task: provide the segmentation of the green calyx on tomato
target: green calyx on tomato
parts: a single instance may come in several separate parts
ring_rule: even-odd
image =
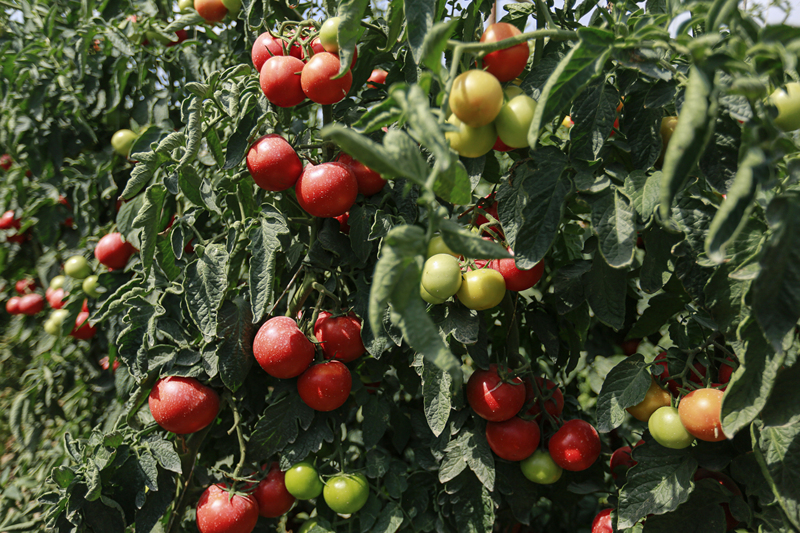
[[[319,37],[324,50],[331,53],[337,53],[339,50],[338,35],[338,29],[341,22],[341,17],[333,17],[328,19],[321,25]]]
[[[527,458],[520,462],[520,467],[524,476],[531,481],[538,484],[552,484],[558,481],[562,475],[563,469],[555,463],[547,451],[539,449]]]
[[[450,143],[451,148],[457,152],[460,156],[471,158],[481,157],[491,151],[497,139],[497,133],[495,125],[491,123],[478,127],[471,127],[464,123],[454,114],[448,118],[447,123],[455,127],[456,131],[445,131],[445,137]]]
[[[528,131],[533,118],[537,103],[530,97],[524,94],[519,94],[504,104],[495,120],[495,125],[499,138],[508,146],[514,148],[520,148],[528,146]]]
[[[360,510],[366,503],[369,497],[369,485],[365,476],[361,473],[351,474],[345,474],[343,473],[330,478],[324,486],[323,496],[327,505],[335,512],[339,514],[352,514]]]
[[[323,485],[320,479],[317,471],[313,464],[307,461],[302,461],[286,471],[284,481],[287,489],[296,499],[306,500],[318,497],[323,492]]]
[[[651,416],[648,422],[648,427],[651,434],[658,443],[665,447],[673,449],[682,449],[691,445],[694,440],[694,438],[686,429],[681,422],[678,409],[670,406],[665,406],[656,410]]]
[[[506,290],[504,277],[498,271],[488,268],[471,271],[465,274],[460,288],[457,293],[458,300],[464,304],[467,308],[475,310],[485,310],[496,306],[502,301]]]
[[[91,269],[85,257],[81,256],[72,256],[64,263],[64,270],[67,276],[76,279],[83,279],[91,274]]]
[[[424,264],[421,281],[421,287],[432,297],[444,300],[456,294],[459,290],[462,284],[462,280],[461,271],[458,259],[448,254],[438,254],[429,258]]]
[[[800,83],[792,82],[786,84],[785,88],[780,88],[773,92],[769,99],[770,103],[778,109],[778,114],[774,121],[779,128],[784,131],[792,131],[800,129]]]

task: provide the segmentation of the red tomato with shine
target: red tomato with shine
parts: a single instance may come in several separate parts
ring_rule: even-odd
[[[96,246],[94,253],[99,262],[111,269],[120,269],[124,268],[135,251],[135,248],[128,242],[123,241],[120,233],[116,232],[103,236]]]
[[[363,355],[366,351],[361,338],[361,322],[358,318],[351,316],[330,317],[330,316],[316,322],[314,329],[315,336],[322,344],[322,349],[327,359],[337,359],[345,363],[354,361]]]
[[[349,220],[349,212],[348,212],[334,218],[339,222],[339,228],[340,232],[348,236],[350,232],[350,227],[348,222]]]
[[[76,317],[75,325],[70,333],[70,335],[77,339],[84,340],[89,340],[96,334],[97,328],[90,325],[88,320],[89,316],[89,312],[86,310],[82,310]]]
[[[388,74],[386,70],[380,69],[374,69],[371,74],[367,81],[367,87],[374,88],[378,88],[376,84],[384,84]]]
[[[13,229],[11,228],[20,229],[20,221],[15,218],[15,214],[13,210],[9,210],[4,213],[0,218],[0,229]]]
[[[66,295],[63,288],[53,289],[48,288],[46,291],[46,298],[48,302],[53,309],[62,309],[66,302],[64,300]]]
[[[194,0],[194,6],[199,15],[207,22],[212,24],[223,20],[228,11],[227,9],[221,0]]]
[[[260,71],[260,86],[268,101],[277,106],[286,108],[295,106],[303,102],[306,97],[301,86],[301,73],[304,67],[303,61],[298,58],[290,56],[276,56],[268,59],[263,65]]]
[[[540,393],[544,396],[551,392],[550,397],[544,401],[544,405],[545,411],[555,418],[559,417],[563,411],[564,405],[564,400],[563,393],[555,382],[541,377],[536,377],[536,382]],[[526,377],[525,381],[526,399],[526,403],[534,402],[525,414],[539,418],[541,411],[541,405],[537,398],[530,379]]]
[[[348,399],[352,385],[352,377],[348,368],[341,361],[333,360],[312,366],[301,375],[297,382],[298,392],[303,402],[316,411],[332,411],[342,406]]]
[[[633,461],[631,454],[632,450],[630,446],[623,446],[614,451],[611,456],[609,466],[612,477],[616,480],[622,472],[626,472],[638,463],[634,460]]]
[[[271,376],[282,379],[287,379],[295,377],[303,373],[311,363],[314,357],[314,346],[299,329],[294,319],[287,317],[275,317],[263,323],[255,338],[253,348],[254,355],[260,366]]]
[[[692,391],[681,399],[678,409],[681,422],[689,433],[700,440],[711,442],[718,442],[727,439],[721,428],[721,404],[724,393],[719,389],[703,388]]]
[[[280,38],[274,38],[269,32],[265,32],[258,37],[253,44],[251,52],[251,57],[254,66],[257,72],[261,72],[264,63],[270,58],[276,56],[285,56],[283,47],[286,45],[286,41]],[[289,56],[302,59],[302,49],[299,44],[294,43],[289,50]]]
[[[285,473],[281,471],[277,462],[273,462],[270,467],[267,477],[258,484],[253,494],[258,504],[259,514],[264,517],[273,518],[281,516],[290,510],[296,499],[287,491],[285,483]]]
[[[471,376],[468,382],[466,391],[468,403],[477,414],[488,421],[501,422],[509,419],[515,416],[525,403],[525,386],[520,378],[516,377],[509,382],[504,382],[498,372],[498,365],[491,365],[489,370],[476,370]]]
[[[196,514],[198,530],[202,533],[251,533],[257,523],[259,515],[259,508],[256,499],[251,495],[241,495],[237,494],[231,499],[225,484],[216,484],[208,487],[203,493],[198,501]]]
[[[506,289],[517,292],[523,291],[532,288],[541,278],[544,271],[543,260],[536,264],[532,269],[524,270],[517,268],[514,258],[494,259],[489,266],[493,269],[501,273],[505,281]]]
[[[298,202],[303,209],[313,216],[323,218],[333,218],[348,212],[355,202],[358,192],[358,183],[356,178],[346,165],[336,162],[331,162],[314,166],[308,165],[301,174],[295,185],[295,189]]]
[[[608,508],[600,511],[594,519],[592,524],[591,533],[614,533],[614,530],[611,517],[612,509]]]
[[[515,416],[508,420],[501,422],[488,422],[486,426],[486,437],[489,445],[493,452],[501,458],[510,461],[520,461],[532,455],[538,446],[540,438],[540,432],[538,424],[531,420],[525,420]]]
[[[31,316],[36,315],[44,309],[44,296],[34,293],[23,296],[19,299],[18,309],[20,313]]]
[[[596,430],[591,424],[579,419],[568,420],[554,435],[549,442],[549,450],[552,458],[556,464],[569,471],[581,471],[587,469],[596,461],[600,454],[601,448],[600,438]]]
[[[256,184],[262,189],[275,192],[285,190],[294,186],[303,170],[302,163],[292,146],[281,136],[277,134],[269,134],[258,139],[249,149],[246,160],[248,169]]]
[[[0,156],[0,168],[1,168],[7,171],[12,167],[13,161],[12,157],[8,154],[4,154]]]
[[[13,315],[20,314],[19,305],[20,297],[15,296],[8,299],[6,306],[6,310],[9,314]]]
[[[519,43],[511,47],[486,54],[482,60],[486,71],[492,74],[501,82],[511,81],[519,76],[525,68],[530,54],[530,50],[527,43]],[[480,43],[492,43],[520,35],[521,31],[511,24],[500,22],[488,26],[480,39]]]
[[[159,426],[168,431],[178,434],[187,434],[197,432],[211,424],[216,418],[219,411],[220,401],[218,393],[212,388],[201,383],[196,378],[176,376],[169,376],[158,380],[149,395],[148,402],[152,414]]]
[[[36,288],[37,284],[35,280],[31,278],[25,278],[18,280],[15,284],[15,289],[19,295],[24,295],[30,293]]]
[[[379,173],[371,169],[348,154],[342,153],[337,157],[336,161],[341,163],[348,167],[355,177],[358,183],[358,193],[367,196],[371,196],[381,191],[388,181],[383,179]]]
[[[325,51],[314,55],[305,65],[302,71],[301,78],[302,88],[307,97],[316,103],[325,105],[337,103],[345,98],[352,85],[352,72],[348,71],[343,77],[333,80],[340,70],[340,61],[337,55]]]

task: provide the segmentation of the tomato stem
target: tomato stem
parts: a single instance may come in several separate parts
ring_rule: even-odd
[[[234,479],[238,478],[244,466],[246,458],[246,445],[240,423],[240,416],[234,400],[229,391],[225,391],[224,397],[231,409],[234,417],[234,425],[228,432],[228,436],[235,430],[237,434],[238,443],[239,445],[240,459],[234,471],[232,476]]]

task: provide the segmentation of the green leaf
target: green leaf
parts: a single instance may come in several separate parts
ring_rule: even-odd
[[[599,248],[607,263],[614,268],[623,268],[632,264],[637,240],[634,208],[625,196],[616,189],[607,193],[593,196],[591,200],[592,214],[592,228],[594,233],[598,238]]]
[[[485,259],[491,259],[506,258],[513,257],[502,246],[493,241],[488,241],[482,238],[477,234],[466,229],[453,221],[445,219],[439,223],[439,228],[442,238],[447,246],[454,252],[468,258]]]
[[[756,422],[752,440],[755,455],[764,477],[771,488],[776,502],[781,508],[790,522],[792,527],[785,530],[800,530],[800,496],[796,484],[796,473],[800,467],[795,451],[800,443],[800,424],[796,423],[778,426],[768,425],[766,420],[763,424]],[[797,388],[795,380],[793,387]]]
[[[625,420],[627,416],[626,408],[634,406],[643,401],[653,380],[642,355],[636,354],[625,359],[611,369],[605,378],[603,385],[597,400],[597,430],[601,432],[608,432],[620,426]]]
[[[194,157],[199,149],[202,138],[202,119],[203,115],[202,98],[196,96],[184,102],[182,109],[182,118],[186,124],[185,130],[189,135],[185,152],[180,161],[177,168],[179,171],[189,163]]]
[[[647,518],[647,533],[671,533],[678,531],[685,533],[695,533],[718,532],[726,531],[726,514],[721,505],[726,500],[720,483],[712,480],[700,480],[688,500],[677,508],[675,512],[652,516]],[[707,485],[712,490],[701,490]]]
[[[559,149],[550,146],[531,153],[531,160],[517,167],[508,182],[501,185],[497,194],[499,217],[507,239],[513,248],[517,265],[521,269],[532,269],[546,254],[555,240],[560,226],[565,202],[572,189],[571,181],[564,173],[568,161]]]
[[[608,265],[601,254],[595,253],[591,270],[583,278],[586,297],[597,319],[617,330],[621,329],[624,325],[625,313],[625,301],[627,290],[627,271],[620,269],[616,269]]]
[[[235,130],[231,135],[227,144],[224,164],[221,165],[222,170],[227,170],[237,168],[245,157],[250,146],[249,140],[252,131],[258,122],[256,117],[257,113],[257,107],[247,113],[238,123]]]
[[[342,75],[349,70],[353,55],[356,46],[365,29],[361,24],[362,19],[364,18],[366,9],[369,5],[369,0],[341,0],[338,6],[337,14],[341,19],[337,32],[337,41],[339,45],[340,65],[340,70],[338,75]]]
[[[223,340],[218,344],[216,352],[219,359],[219,365],[220,377],[227,388],[234,392],[242,385],[253,362],[253,341],[255,334],[251,309],[244,297],[239,296],[233,301],[225,300],[219,311],[216,335]]]
[[[149,152],[145,154],[140,154],[139,159],[131,174],[130,178],[127,182],[125,188],[121,194],[121,198],[129,200],[139,193],[153,177],[156,171],[164,161],[164,157],[154,152]]]
[[[442,55],[446,48],[447,42],[450,38],[456,25],[460,21],[457,19],[452,19],[447,21],[437,22],[424,37],[421,53],[422,59],[422,64],[438,75],[442,67]]]
[[[148,449],[161,467],[169,471],[179,474],[182,472],[180,458],[175,448],[175,444],[158,435],[151,435],[145,441]]]
[[[382,510],[370,532],[371,533],[395,533],[399,529],[403,522],[404,518],[404,514],[402,509],[398,503],[391,502]]]
[[[118,356],[137,381],[144,379],[149,369],[147,354],[149,346],[154,344],[157,321],[158,317],[162,316],[167,312],[161,305],[155,305],[141,296],[137,295],[125,299],[125,314],[122,320],[124,328],[117,338]]]
[[[225,246],[221,244],[213,244],[205,248],[201,256],[187,266],[183,287],[185,294],[185,299],[190,316],[208,343],[215,338],[218,326],[218,312],[227,291],[227,279],[229,256]]]
[[[648,221],[654,214],[655,210],[659,203],[659,188],[662,174],[659,170],[649,175],[641,170],[634,170],[625,179],[624,192],[631,200],[631,202],[636,211],[644,221]]]
[[[697,462],[691,457],[689,449],[675,450],[663,447],[650,439],[644,444],[636,447],[633,457],[637,464],[628,471],[626,484],[620,490],[617,528],[622,529],[631,527],[637,522],[648,515],[673,511],[689,498],[692,478],[697,467]]]
[[[364,421],[362,426],[364,441],[364,446],[369,449],[377,445],[389,427],[389,423],[391,410],[391,406],[382,396],[372,395],[366,405],[363,406],[363,411]]]
[[[680,112],[676,128],[669,142],[664,158],[660,198],[661,198],[660,212],[662,219],[669,219],[671,212],[673,199],[680,190],[696,164],[713,134],[719,105],[714,90],[713,72],[708,72],[696,65],[691,65],[689,73],[689,79],[685,95],[685,100]]]
[[[431,112],[428,97],[419,85],[408,86],[399,84],[392,87],[389,94],[401,108],[405,114],[410,135],[418,142],[430,150],[435,157],[438,168],[445,175],[457,159],[456,155],[452,152],[435,116]],[[445,199],[444,193],[454,198],[463,199],[472,190],[468,187],[464,190],[463,180],[457,184],[461,186],[460,190],[450,192],[444,191],[442,187],[435,188],[437,193]],[[389,144],[388,139],[383,142],[388,148]],[[397,135],[394,129],[389,135]],[[460,203],[468,203],[468,198]],[[412,148],[413,151],[418,152],[418,148]],[[423,168],[427,170],[427,165]]]
[[[438,437],[445,429],[452,408],[451,401],[452,393],[451,389],[452,381],[449,374],[431,363],[421,359],[422,367],[416,366],[422,380],[423,402],[425,417],[433,434]]]
[[[616,110],[620,97],[619,93],[614,86],[606,82],[602,82],[588,88],[586,92],[582,97],[573,107],[571,117],[575,124],[570,132],[570,158],[591,161],[596,160],[611,130],[617,115]]]
[[[271,403],[253,428],[248,445],[248,452],[251,457],[269,457],[282,450],[287,443],[292,442],[299,436],[299,428],[307,430],[314,418],[314,411],[303,402],[297,393]]]
[[[253,322],[260,322],[267,310],[274,302],[274,289],[277,253],[281,248],[279,236],[288,234],[289,230],[285,220],[280,213],[271,209],[265,209],[264,214],[268,216],[258,218],[258,224],[251,228],[248,233],[249,244],[247,249],[251,254],[249,265],[249,280],[250,298]]]
[[[753,207],[753,202],[760,184],[764,183],[770,178],[770,169],[763,151],[759,148],[753,147],[748,150],[739,166],[735,179],[710,226],[706,240],[706,251],[710,259],[718,263],[722,263],[726,255],[726,247],[733,241],[744,226]]]
[[[406,28],[408,42],[415,62],[418,66],[423,61],[424,47],[425,39],[430,32],[433,26],[436,9],[436,2],[433,0],[404,0],[405,15],[407,23]]]
[[[657,332],[676,314],[685,309],[686,299],[683,294],[677,294],[669,292],[665,292],[655,296],[648,301],[648,306],[626,335],[626,339],[639,339]]]
[[[140,236],[140,255],[145,272],[149,272],[154,260],[159,229],[160,218],[167,192],[166,188],[160,184],[154,184],[146,190],[142,207],[133,222],[132,229],[142,229]]]

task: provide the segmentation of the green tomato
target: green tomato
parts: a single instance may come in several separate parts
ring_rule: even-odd
[[[438,234],[432,237],[428,245],[427,252],[427,257],[429,258],[435,255],[440,254],[448,254],[458,258],[461,255],[452,251],[443,240],[442,236]]]
[[[92,272],[87,260],[82,256],[77,256],[77,255],[69,258],[64,265],[64,270],[67,276],[76,279],[83,279],[90,275]]]
[[[326,503],[333,511],[339,514],[352,514],[360,510],[366,503],[369,497],[369,486],[366,478],[362,473],[350,474],[346,474],[342,473],[329,479],[324,488],[323,495]]]
[[[461,74],[454,80],[449,97],[449,106],[454,115],[467,125],[476,128],[490,124],[495,120],[503,104],[503,90],[498,80],[490,73],[480,70],[472,69]]]
[[[529,128],[532,121],[537,104],[535,100],[524,94],[516,96],[503,105],[495,121],[497,132],[501,140],[508,146],[515,148],[520,148],[528,146],[528,142],[527,137]]]
[[[60,326],[54,323],[52,320],[49,319],[44,322],[43,328],[47,334],[55,336],[59,334]]]
[[[190,11],[195,8],[194,7],[194,0],[178,0],[178,6],[179,10],[181,13],[185,13]]]
[[[501,273],[496,270],[489,268],[484,268],[479,270],[474,270],[466,273],[460,288],[457,293],[458,300],[464,304],[467,308],[475,310],[485,310],[497,306],[502,300],[506,292],[505,281]]]
[[[50,281],[49,288],[55,290],[61,288],[63,288],[64,282],[66,281],[66,277],[62,275],[57,275]]]
[[[525,477],[531,481],[538,484],[552,484],[559,480],[562,474],[563,469],[555,463],[548,452],[540,449],[535,451],[532,455],[520,462],[520,467]]]
[[[785,89],[778,89],[770,96],[770,103],[778,109],[778,115],[774,120],[775,124],[783,131],[792,131],[800,129],[800,83],[792,82],[786,84]]]
[[[126,129],[120,129],[112,137],[111,142],[113,149],[120,155],[127,158],[131,148],[138,136],[132,130]]]
[[[432,295],[427,291],[425,290],[424,286],[420,283],[420,294],[423,300],[433,305],[445,303],[446,299],[438,298]]]
[[[451,115],[447,122],[458,129],[455,131],[449,131],[445,132],[445,137],[450,143],[451,148],[463,157],[476,158],[484,155],[491,151],[497,139],[497,132],[493,122],[480,127],[471,127],[465,124],[455,115]]]
[[[297,499],[306,500],[318,497],[323,489],[323,485],[320,479],[317,471],[313,464],[307,461],[303,461],[295,465],[286,472],[284,481],[288,491]]]
[[[310,519],[304,522],[301,526],[298,531],[298,533],[308,533],[318,522],[319,521],[315,518],[310,518]]]
[[[69,312],[65,309],[58,309],[53,311],[47,321],[45,322],[44,327],[45,332],[55,336],[60,334],[63,321],[69,316]]]
[[[510,100],[519,95],[525,94],[524,93],[520,86],[513,83],[507,86],[503,90],[506,101]]]
[[[98,284],[99,277],[96,275],[90,275],[83,280],[82,287],[84,292],[89,296],[93,298],[98,298],[101,294],[97,290],[99,283]]]
[[[242,6],[242,0],[221,0],[222,4],[226,7],[231,18],[235,18],[239,12]]]
[[[660,444],[665,447],[673,449],[682,449],[691,445],[694,440],[694,438],[685,428],[681,422],[678,409],[670,406],[664,406],[656,410],[651,416],[648,422],[648,427],[653,438]]]
[[[433,297],[441,299],[446,299],[452,296],[458,292],[462,282],[461,270],[457,259],[451,255],[445,254],[438,254],[429,258],[424,264],[421,282],[421,286]]]
[[[341,22],[341,17],[332,17],[325,21],[320,28],[319,40],[326,52],[335,53],[339,52],[338,35],[338,29]]]

